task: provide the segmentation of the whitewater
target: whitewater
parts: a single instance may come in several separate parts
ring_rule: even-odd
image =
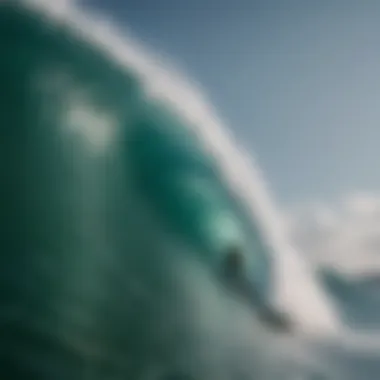
[[[33,123],[35,109],[41,109],[36,129],[17,141],[6,135],[5,144],[14,144],[3,153],[2,160],[9,159],[20,145],[26,150],[20,155],[30,161],[19,165],[34,178],[23,178],[25,187],[16,191],[11,180],[3,190],[10,204],[27,199],[38,204],[25,214],[28,218],[25,226],[7,227],[8,241],[3,250],[13,247],[24,267],[2,258],[2,295],[8,290],[14,276],[20,276],[17,303],[29,298],[31,293],[25,290],[38,277],[28,269],[37,266],[32,260],[40,260],[41,271],[54,271],[36,292],[37,303],[24,309],[5,296],[0,300],[3,310],[2,323],[8,324],[14,308],[19,321],[26,321],[35,312],[35,319],[30,324],[32,330],[53,339],[54,345],[50,347],[35,337],[12,344],[12,334],[8,334],[1,344],[3,379],[30,378],[199,380],[288,379],[348,379],[349,375],[346,368],[329,357],[328,350],[346,349],[357,352],[375,351],[380,347],[379,338],[350,330],[342,324],[336,307],[319,282],[315,268],[292,244],[284,226],[282,213],[275,204],[267,182],[253,157],[219,118],[201,87],[151,48],[144,47],[123,28],[122,32],[106,17],[71,1],[12,1],[12,5],[33,31],[34,23],[45,23],[46,28],[32,41],[47,37],[64,44],[67,37],[80,47],[59,51],[60,46],[46,45],[58,51],[53,65],[36,56],[29,103],[25,107],[32,117],[14,123]],[[189,242],[165,229],[131,182],[132,168],[125,156],[124,135],[134,125],[135,109],[154,120],[161,120],[155,109],[155,105],[173,115],[174,125],[181,133],[188,128],[215,163],[221,187],[247,211],[247,218],[240,218],[244,228],[252,232],[261,255],[268,261],[272,272],[261,281],[269,281],[275,305],[290,315],[295,325],[295,334],[279,336],[257,321],[247,307],[225,295]],[[9,236],[23,228],[28,229],[29,246],[36,258],[28,258]],[[56,264],[41,251],[57,249]],[[5,217],[15,213],[9,205],[3,214],[2,225],[10,224]],[[17,362],[26,370],[18,375],[9,362]],[[9,104],[3,98],[2,115],[9,115]],[[0,12],[6,14],[9,1],[0,4]],[[82,54],[90,57],[71,60],[70,54]],[[7,74],[15,75],[21,70],[16,64]],[[39,173],[53,178],[47,186]],[[7,38],[3,23],[0,38]],[[99,82],[91,76],[104,73]],[[44,314],[34,309],[42,303]],[[3,169],[3,179],[12,176]],[[44,200],[37,194],[46,191]],[[231,229],[227,223],[226,236]],[[22,191],[31,189],[27,196]]]

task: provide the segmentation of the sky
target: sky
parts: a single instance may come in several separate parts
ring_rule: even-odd
[[[380,157],[380,51],[379,47],[380,23],[380,1],[328,0],[250,0],[81,0],[86,4],[94,6],[110,17],[149,48],[161,53],[201,86],[223,121],[231,128],[242,145],[253,154],[263,171],[275,199],[285,211],[286,228],[299,249],[318,263],[339,266],[349,272],[367,272],[380,267],[380,177],[376,170]]]
[[[260,1],[226,0],[195,0],[189,1],[167,0],[84,0],[112,15],[119,24],[126,25],[139,39],[168,56],[192,78],[201,83],[218,112],[248,149],[253,152],[264,171],[277,198],[290,204],[314,200],[330,201],[352,192],[377,192],[380,187],[380,179],[375,169],[380,157],[379,145],[380,137],[380,51],[378,46],[380,3],[373,1],[330,1],[264,0]]]

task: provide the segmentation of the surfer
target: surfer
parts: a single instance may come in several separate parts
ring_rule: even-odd
[[[251,283],[244,273],[244,255],[238,247],[230,247],[225,258],[223,267],[224,271],[223,276],[225,281],[233,292],[241,296],[246,300],[248,300],[250,304],[255,310],[260,320],[262,321],[272,329],[282,332],[290,332],[291,328],[291,322],[289,317],[285,314],[276,309],[266,301],[260,293],[255,285]]]

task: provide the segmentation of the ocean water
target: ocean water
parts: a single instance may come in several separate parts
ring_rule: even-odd
[[[162,62],[133,39],[116,31],[115,26],[103,17],[69,2],[33,1],[5,1],[0,4],[0,46],[2,50],[0,66],[1,183],[2,187],[0,286],[0,374],[2,379],[132,379],[151,380],[374,379],[377,344],[364,354],[369,346],[365,336],[357,336],[342,323],[338,311],[319,282],[313,269],[291,245],[281,227],[281,220],[259,169],[219,119],[199,89],[170,65]],[[231,246],[240,246],[245,253],[247,276],[266,299],[291,316],[295,329],[292,334],[276,334],[259,321],[249,303],[227,292],[219,276],[224,252]]]

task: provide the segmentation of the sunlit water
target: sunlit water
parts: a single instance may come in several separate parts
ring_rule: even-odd
[[[135,40],[117,33],[111,23],[68,2],[34,1],[0,3],[1,87],[0,120],[2,129],[1,164],[3,210],[1,214],[1,291],[0,374],[3,379],[140,379],[144,380],[357,379],[373,379],[362,370],[353,371],[351,354],[362,364],[360,355],[376,352],[378,341],[347,330],[341,322],[337,310],[318,282],[313,269],[291,245],[282,229],[281,219],[257,167],[218,119],[200,91],[170,66],[143,50]],[[293,334],[278,335],[260,323],[247,303],[227,293],[217,276],[222,253],[229,244],[240,244],[247,253],[247,271],[258,288],[281,309],[289,312],[296,327]]]

